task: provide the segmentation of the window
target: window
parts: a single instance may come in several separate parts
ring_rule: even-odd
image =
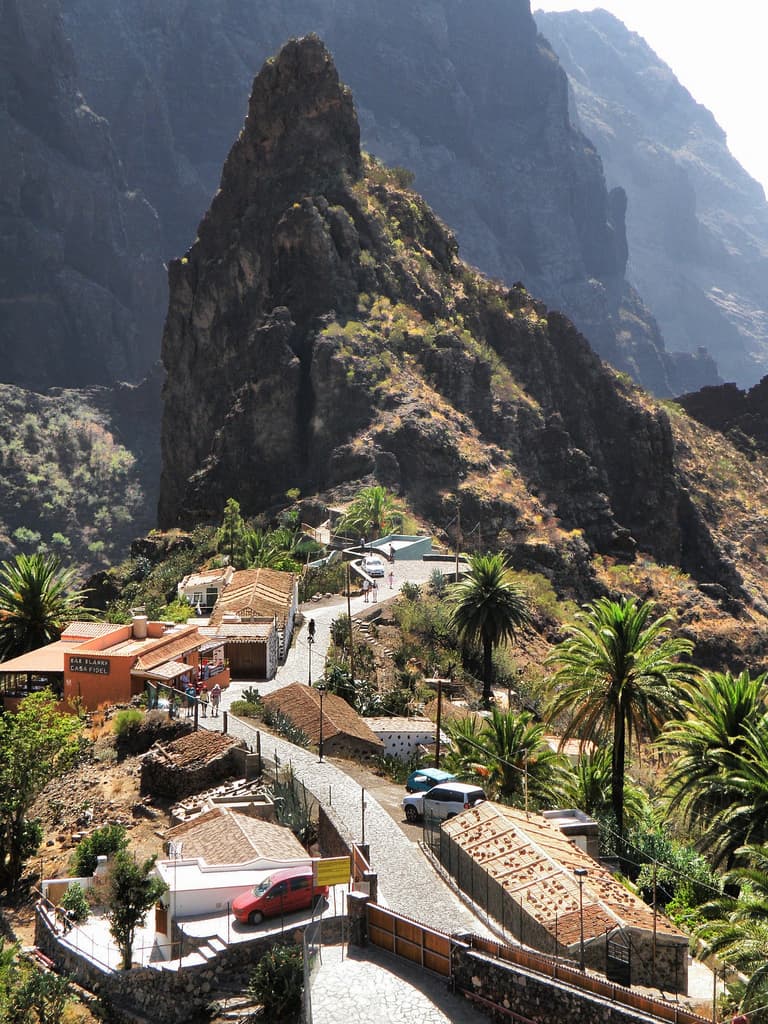
[[[217,587],[208,587],[206,590],[206,606],[213,607],[216,603],[218,599],[219,593]]]
[[[192,601],[191,603],[195,606],[202,603],[203,599],[203,591],[194,591],[192,597]]]
[[[309,888],[310,886],[310,878],[307,876],[301,876],[291,880],[291,890],[296,891]]]

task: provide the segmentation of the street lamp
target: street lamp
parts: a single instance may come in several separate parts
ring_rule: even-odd
[[[585,972],[584,945],[584,927],[583,904],[583,889],[584,881],[588,874],[587,868],[574,868],[574,874],[576,875],[579,885],[579,902],[580,924],[580,970]]]
[[[308,623],[308,634],[307,638],[308,648],[308,684],[311,688],[312,682],[312,649],[315,642],[315,636],[316,628],[314,619],[310,619]]]
[[[324,744],[323,727],[323,699],[327,688],[322,684],[321,684],[316,687],[319,694],[320,702],[319,740],[319,761],[323,762],[323,748]]]

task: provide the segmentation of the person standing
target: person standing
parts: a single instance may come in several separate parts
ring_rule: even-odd
[[[378,600],[378,582],[374,579],[372,587],[372,600],[375,604]]]
[[[369,603],[369,597],[370,583],[366,578],[363,582],[362,586],[364,597],[364,603],[367,604]]]
[[[210,698],[212,717],[218,717],[220,700],[221,698],[221,688],[217,681],[210,691]]]
[[[199,697],[202,715],[202,717],[207,717],[207,712],[209,704],[209,695],[207,687],[203,682],[200,692]]]
[[[388,576],[389,590],[393,589],[394,581],[394,574],[391,570]]]

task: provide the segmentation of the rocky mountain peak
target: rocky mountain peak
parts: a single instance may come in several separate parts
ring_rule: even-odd
[[[707,459],[738,474],[748,489],[764,478],[744,471],[740,456],[674,408],[673,415],[604,365],[570,321],[535,299],[524,286],[492,283],[459,259],[456,239],[411,188],[408,173],[359,154],[352,102],[317,39],[289,43],[255,81],[246,124],[227,158],[221,186],[189,252],[170,266],[170,304],[162,349],[167,376],[164,394],[160,523],[166,527],[219,519],[227,497],[235,496],[248,516],[279,506],[290,488],[324,503],[348,500],[361,485],[379,482],[398,492],[413,511],[438,528],[452,521],[459,503],[463,522],[476,524],[485,546],[504,546],[518,565],[546,572],[583,597],[596,585],[590,556],[600,554],[604,566],[632,563],[642,551],[644,565],[676,566],[747,605],[753,598],[758,569],[740,545],[728,488],[700,472]]]

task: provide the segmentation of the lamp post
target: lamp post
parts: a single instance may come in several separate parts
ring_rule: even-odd
[[[579,885],[579,902],[580,924],[580,970],[585,972],[584,945],[584,927],[583,904],[583,887],[584,881],[588,874],[587,868],[574,868],[574,874],[576,875]]]
[[[308,651],[308,685],[312,687],[312,649],[315,642],[315,634],[316,630],[315,621],[313,618],[308,621],[308,633],[307,637]]]
[[[316,687],[319,694],[320,702],[319,740],[319,761],[322,762],[324,750],[323,749],[324,744],[323,725],[323,699],[327,688],[322,684],[321,684]]]

